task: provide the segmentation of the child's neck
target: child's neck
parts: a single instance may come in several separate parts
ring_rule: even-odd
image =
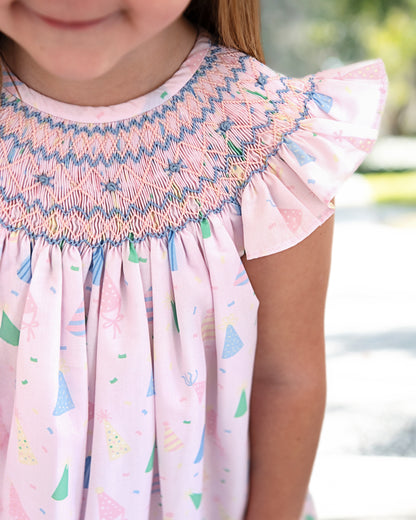
[[[176,72],[191,50],[195,42],[198,30],[182,17],[173,24],[140,47],[126,56],[111,70],[98,78],[91,79],[84,81],[77,81],[58,77],[46,71],[33,61],[28,53],[21,48],[16,48],[13,44],[5,50],[7,61],[18,78],[30,87],[44,95],[63,102],[83,106],[106,106],[115,105],[136,98],[153,90],[162,84]]]

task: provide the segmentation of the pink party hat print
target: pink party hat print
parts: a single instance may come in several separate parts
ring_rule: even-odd
[[[372,80],[381,79],[384,77],[384,70],[380,63],[376,62],[349,72],[344,75],[342,75],[342,79],[368,79]]]
[[[99,520],[128,520],[125,516],[125,508],[108,495],[101,487],[96,489],[97,494],[99,510]]]
[[[1,450],[7,446],[9,439],[9,433],[3,421],[2,414],[2,410],[0,406],[0,450]]]
[[[193,387],[198,397],[198,400],[201,404],[204,393],[206,385],[206,382],[204,381],[200,381],[202,382],[197,382],[193,384]]]
[[[298,209],[281,209],[280,211],[288,227],[292,232],[296,232],[300,225],[301,225],[302,219],[302,211]]]
[[[21,332],[26,328],[28,329],[27,340],[29,342],[31,338],[35,339],[35,334],[33,329],[39,326],[39,324],[36,320],[37,310],[38,312],[38,307],[29,290],[27,296],[25,304],[23,317],[21,325]],[[26,316],[30,316],[30,321],[26,321]]]
[[[356,148],[363,151],[364,152],[369,153],[372,149],[375,142],[374,140],[370,139],[363,139],[355,137],[345,137],[344,139],[349,142]]]
[[[111,279],[108,271],[105,271],[103,283],[100,307],[100,315],[105,319],[103,327],[106,328],[113,327],[113,338],[115,338],[117,332],[121,333],[120,327],[118,323],[124,316],[120,313],[121,303],[121,295],[116,286]]]
[[[217,432],[217,411],[210,407],[206,413],[206,432],[209,436],[213,437],[215,444],[223,454],[224,450]]]
[[[23,508],[18,495],[14,486],[13,483],[10,486],[10,491],[9,516],[10,520],[30,520],[29,516],[26,513]]]

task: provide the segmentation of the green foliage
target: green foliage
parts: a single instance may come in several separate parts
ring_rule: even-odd
[[[266,57],[271,56],[271,66],[291,75],[303,75],[320,69],[366,59],[381,57],[385,63],[389,79],[389,97],[385,118],[385,125],[391,133],[400,134],[406,132],[405,115],[412,100],[416,103],[416,0],[314,0],[298,0],[295,4],[288,0],[263,0],[263,22]],[[416,122],[411,130],[416,133]],[[274,49],[274,55],[271,54],[270,49]],[[407,120],[415,120],[411,116]]]
[[[391,172],[393,173],[377,173],[365,174],[365,178],[369,183],[372,193],[374,201],[378,203],[387,204],[396,204],[416,206],[416,172],[397,173]]]

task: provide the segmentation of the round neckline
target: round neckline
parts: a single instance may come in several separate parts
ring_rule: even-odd
[[[84,106],[67,103],[47,96],[33,89],[18,79],[12,72],[8,72],[3,65],[3,90],[18,100],[45,114],[69,121],[90,124],[110,123],[124,120],[139,116],[165,103],[172,97],[180,92],[195,74],[203,62],[212,46],[212,39],[207,31],[201,29],[191,50],[176,72],[157,88],[133,99],[117,104],[105,106]],[[17,85],[18,91],[16,89],[13,82]]]

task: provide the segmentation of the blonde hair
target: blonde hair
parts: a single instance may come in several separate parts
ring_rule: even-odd
[[[205,29],[211,33],[216,42],[227,47],[232,47],[252,56],[264,63],[265,59],[261,39],[260,0],[191,0],[191,1],[184,14],[186,18],[196,25]],[[6,35],[0,34],[0,58],[7,68],[7,63],[2,52],[2,44]],[[1,90],[3,77],[2,64],[0,61],[0,88]]]

